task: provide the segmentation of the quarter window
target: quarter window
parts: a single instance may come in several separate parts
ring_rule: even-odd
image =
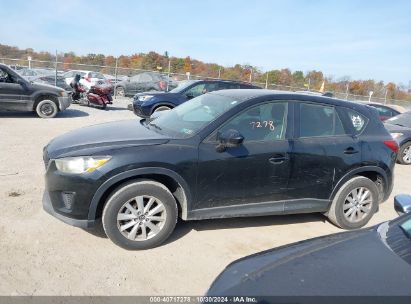
[[[287,102],[276,102],[274,103],[268,103],[253,107],[240,114],[232,119],[221,128],[220,132],[224,132],[233,129],[239,131],[244,138],[244,142],[253,141],[264,141],[281,140],[285,138],[287,115]]]
[[[341,135],[345,133],[342,123],[334,107],[328,106],[309,104],[300,104],[300,137],[309,137],[328,136]]]

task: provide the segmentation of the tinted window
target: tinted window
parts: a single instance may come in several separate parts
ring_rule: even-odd
[[[391,117],[397,115],[390,109],[385,107],[379,106],[374,106],[372,107],[376,108],[380,116],[387,117]]]
[[[287,110],[287,102],[276,102],[274,103],[269,103],[256,106],[243,112],[231,120],[221,128],[220,132],[223,132],[232,129],[239,131],[244,137],[244,141],[263,141],[280,140],[285,138]]]
[[[334,107],[328,106],[308,104],[300,104],[300,137],[308,137],[327,136],[340,135],[345,133],[343,126],[339,117]]]
[[[191,96],[196,97],[205,93],[206,92],[205,87],[206,84],[205,83],[201,83],[194,86],[185,92],[186,96],[191,95]]]
[[[221,90],[228,89],[240,89],[240,85],[237,83],[220,83],[219,85],[219,89]]]
[[[350,122],[352,127],[354,130],[354,134],[358,134],[362,132],[365,128],[368,122],[368,118],[355,111],[351,109],[345,108],[341,108],[343,114],[344,112]]]
[[[203,91],[203,93],[205,93],[215,91],[220,89],[219,86],[219,84],[214,82],[210,82],[212,83],[206,83],[205,87]]]

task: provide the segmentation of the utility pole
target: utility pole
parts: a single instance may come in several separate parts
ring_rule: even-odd
[[[56,49],[55,56],[55,86],[57,86],[57,82],[58,66],[58,53]]]
[[[265,89],[268,89],[268,80],[269,72],[266,73],[266,78]]]
[[[167,86],[166,90],[168,93],[169,89],[169,85],[170,75],[171,65],[171,61],[169,58],[168,65],[168,75]]]
[[[118,57],[116,57],[115,66],[115,76],[114,74],[115,78],[115,81],[117,81],[118,65]],[[116,84],[114,87],[114,98],[116,98]]]
[[[252,82],[252,78],[253,70],[251,67],[250,72],[249,82],[251,83]]]
[[[349,87],[349,83],[347,83],[346,86],[346,98],[344,99],[348,100]]]
[[[385,91],[384,104],[388,103],[387,102],[387,95],[388,91],[386,88]]]
[[[218,74],[218,79],[222,78],[221,77],[221,67],[219,67]]]
[[[308,82],[308,91],[310,91],[310,88],[311,80],[309,77]]]

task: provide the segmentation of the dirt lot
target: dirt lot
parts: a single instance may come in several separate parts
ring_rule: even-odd
[[[273,216],[243,219],[232,219],[192,222],[179,222],[173,235],[165,245],[151,250],[136,252],[126,251],[112,244],[98,228],[91,231],[87,231],[69,226],[45,213],[42,209],[41,200],[44,183],[43,176],[42,148],[53,138],[68,131],[85,126],[114,120],[135,119],[134,115],[126,109],[127,101],[117,102],[114,109],[106,111],[74,105],[54,119],[40,119],[30,113],[0,113],[0,295],[202,295],[220,271],[233,260],[259,251],[285,244],[340,231],[320,215]],[[408,183],[411,178],[411,167],[397,165],[393,195],[404,192],[411,193],[411,187]],[[369,225],[394,218],[392,197],[380,209]]]

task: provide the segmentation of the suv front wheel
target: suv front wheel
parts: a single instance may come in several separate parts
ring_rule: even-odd
[[[44,118],[52,118],[56,116],[58,112],[58,108],[55,102],[51,100],[47,99],[43,99],[37,104],[36,108],[36,112],[39,117]]]
[[[326,214],[330,221],[336,225],[344,229],[356,229],[366,225],[376,211],[378,206],[379,193],[376,184],[371,180],[361,176],[357,176],[346,182],[338,191],[327,214]]]
[[[175,199],[167,187],[160,183],[150,180],[137,180],[128,183],[115,190],[113,194],[109,197],[103,211],[102,220],[104,229],[106,234],[114,243],[123,248],[131,250],[138,250],[152,248],[157,246],[164,242],[174,230],[177,220],[177,207]]]

